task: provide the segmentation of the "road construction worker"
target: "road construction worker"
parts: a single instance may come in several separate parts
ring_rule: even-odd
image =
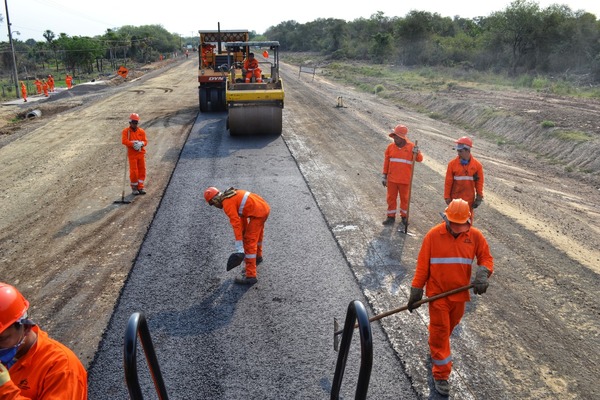
[[[64,345],[50,338],[47,333],[28,318],[29,303],[19,291],[11,285],[0,282],[0,399],[29,399],[33,400],[58,399],[83,400],[87,399],[87,373],[83,365],[74,353]]]
[[[488,285],[488,277],[494,272],[494,263],[487,241],[481,232],[470,224],[470,209],[468,203],[461,199],[453,199],[447,207],[443,215],[444,222],[433,227],[425,236],[418,256],[415,273],[412,282],[407,306],[410,311],[419,307],[412,305],[422,299],[424,286],[428,298],[470,284],[473,263],[476,259],[478,267],[475,274],[473,292],[480,295],[486,292]],[[429,343],[435,389],[439,394],[447,396],[450,390],[449,378],[452,367],[452,358],[450,346],[450,335],[461,320],[465,310],[465,303],[471,299],[468,291],[463,291],[428,303],[429,309]]]
[[[20,86],[22,97],[24,102],[27,102],[27,89],[25,83],[22,81],[20,81]]]
[[[36,78],[34,82],[34,84],[36,87],[37,93],[38,95],[42,94],[42,82],[38,79],[40,78]]]
[[[49,87],[47,82],[45,81],[47,80],[42,80],[42,89],[45,97],[49,97]]]
[[[147,142],[146,132],[139,126],[140,118],[136,112],[129,115],[129,127],[122,130],[122,144],[127,147],[127,154],[129,163],[130,183],[133,195],[142,195],[146,194],[145,188],[146,168],[145,158]]]
[[[244,62],[243,68],[245,71],[245,82],[247,83],[251,82],[252,77],[254,76],[256,82],[262,82],[262,77],[261,72],[262,72],[259,66],[258,60],[254,58],[254,53],[250,52],[247,58]]]
[[[54,92],[55,90],[55,83],[54,79],[52,75],[48,75],[47,81],[48,85],[48,89],[50,92]]]
[[[444,191],[444,198],[447,205],[454,199],[461,198],[469,203],[471,214],[471,223],[473,222],[474,208],[477,208],[483,200],[484,174],[482,164],[470,153],[474,143],[471,138],[464,136],[455,141],[456,145],[455,148],[458,154],[456,158],[452,159],[448,164],[446,173]]]
[[[238,266],[243,259],[245,266],[245,270],[240,277],[235,277],[235,282],[239,284],[253,284],[257,282],[257,265],[263,261],[263,246],[264,226],[269,216],[270,207],[266,201],[258,195],[245,190],[230,188],[222,192],[214,187],[208,187],[204,193],[205,199],[209,205],[222,209],[229,218],[235,236],[235,252],[229,258],[239,256]],[[232,268],[228,264],[228,270]]]
[[[384,158],[382,180],[383,186],[387,188],[387,218],[383,221],[383,225],[390,225],[394,224],[398,207],[397,200],[400,196],[400,214],[403,224],[407,226],[407,219],[408,199],[410,187],[413,164],[413,155],[417,162],[422,162],[423,156],[417,147],[407,138],[408,128],[403,125],[397,125],[394,129],[388,136],[393,138],[394,142],[389,144],[384,153]]]
[[[65,83],[67,87],[67,89],[71,89],[72,87],[73,79],[71,75],[67,74],[65,77]]]

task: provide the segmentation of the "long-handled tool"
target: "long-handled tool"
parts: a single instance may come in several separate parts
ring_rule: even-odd
[[[412,185],[415,167],[416,165],[416,161],[417,153],[413,152],[412,159],[412,163],[411,174],[409,183],[409,187],[407,200],[406,219],[406,223],[404,227],[404,234],[408,233],[409,214],[410,208],[410,202],[412,189]],[[415,140],[415,142],[414,146],[417,147],[419,141]]]
[[[130,200],[126,200],[125,197],[125,190],[127,175],[127,171],[128,159],[126,154],[125,164],[124,173],[123,183],[124,181],[123,187],[122,196],[121,200],[116,200],[112,203],[117,204],[130,204],[131,202]]]
[[[475,285],[472,283],[468,285],[461,287],[426,298],[414,303],[413,306],[419,306],[426,303],[458,293],[471,289]],[[402,311],[408,310],[408,306],[403,306],[374,316],[369,319],[369,322],[372,322]],[[339,329],[339,325],[336,319],[334,317],[334,350],[338,351],[339,346],[339,342],[338,335],[341,335],[343,333],[343,329]],[[354,328],[358,328],[358,324],[355,324]]]

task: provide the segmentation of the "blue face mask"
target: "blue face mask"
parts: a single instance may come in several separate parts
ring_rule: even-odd
[[[15,358],[17,352],[19,347],[21,346],[24,340],[24,336],[18,344],[10,348],[2,349],[0,349],[0,361],[5,365],[7,369],[10,369],[15,362],[17,361]]]
[[[461,165],[468,165],[470,160],[467,159],[467,160],[461,158],[460,161]]]

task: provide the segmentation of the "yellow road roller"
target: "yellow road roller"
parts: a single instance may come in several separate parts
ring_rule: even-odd
[[[284,105],[284,92],[283,85],[279,72],[279,41],[248,41],[246,42],[229,42],[225,43],[228,54],[243,53],[244,57],[243,61],[237,62],[232,61],[229,67],[229,75],[226,88],[226,101],[228,113],[227,126],[231,136],[250,135],[280,135],[282,131],[282,112]],[[229,60],[235,60],[235,57],[228,57]]]

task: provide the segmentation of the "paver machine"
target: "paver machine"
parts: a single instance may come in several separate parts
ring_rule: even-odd
[[[240,51],[232,51],[228,54],[222,45],[226,42],[231,41],[249,41],[249,30],[220,30],[220,23],[217,30],[203,30],[199,31],[199,67],[198,71],[199,105],[201,112],[218,111],[226,111],[226,83],[228,76],[230,64],[243,61],[243,53]]]
[[[242,42],[226,42],[225,46],[228,55],[229,65],[229,78],[226,82],[226,104],[228,112],[227,126],[232,136],[261,134],[280,135],[282,131],[282,112],[284,105],[284,93],[283,84],[279,72],[279,41],[244,41]],[[238,61],[236,55],[241,51],[245,59],[251,52],[258,61],[261,72],[259,79],[244,69],[243,62]]]

